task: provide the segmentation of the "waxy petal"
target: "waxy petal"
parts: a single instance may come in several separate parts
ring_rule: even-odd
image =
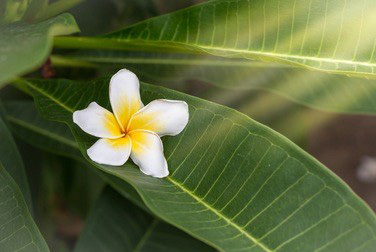
[[[125,69],[122,69],[115,74],[111,79],[109,88],[110,102],[114,113],[117,120],[121,126],[124,131],[127,127],[128,123],[133,114],[143,107],[143,105],[140,97],[139,86],[139,81],[136,75],[130,71]]]
[[[86,109],[75,111],[73,114],[73,122],[77,124],[81,129],[87,133],[97,137],[115,139],[123,136],[120,128],[113,114],[104,108],[100,106],[95,102],[91,102]]]
[[[124,164],[128,159],[130,155],[132,146],[130,136],[126,136],[118,139],[99,139],[95,144],[90,147],[87,151],[88,156],[95,162],[102,164],[116,166],[120,166]]]
[[[155,100],[151,102],[146,106],[133,115],[129,124],[127,131],[129,132],[133,130],[146,130],[151,131],[156,133],[160,136],[169,135],[173,136],[178,134],[184,129],[188,122],[189,117],[188,106],[186,102],[171,100],[162,99],[158,100]]]
[[[168,176],[169,172],[167,162],[164,156],[163,151],[163,145],[161,140],[159,136],[153,132],[145,131],[133,131],[128,134],[130,136],[132,143],[132,147],[131,158],[136,165],[138,165],[141,171],[146,174],[154,177],[161,178]]]

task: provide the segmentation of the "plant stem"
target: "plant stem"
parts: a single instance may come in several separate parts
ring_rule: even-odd
[[[49,58],[51,59],[51,63],[55,66],[62,67],[77,67],[90,68],[94,68],[98,67],[97,65],[92,63],[80,60],[73,59],[57,55],[53,55]]]
[[[120,41],[112,39],[101,37],[85,37],[65,36],[60,37],[54,37],[54,47],[60,48],[81,49],[91,49],[114,50],[141,51],[171,52],[177,52],[193,54],[202,54],[205,52],[198,52],[185,47],[179,46],[178,44],[174,45],[164,43],[141,41]]]

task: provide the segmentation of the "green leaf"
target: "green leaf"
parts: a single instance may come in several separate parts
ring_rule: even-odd
[[[95,250],[104,246],[107,250],[116,251],[116,248],[126,251],[127,239],[116,239],[117,235],[124,237],[130,236],[136,238],[132,234],[141,229],[134,229],[134,225],[147,224],[152,223],[145,223],[145,219],[157,222],[153,231],[152,235],[145,244],[144,251],[148,251],[149,246],[158,246],[168,244],[175,246],[170,248],[171,251],[178,251],[173,248],[183,251],[181,246],[189,241],[191,252],[194,247],[196,251],[209,251],[211,249],[188,236],[181,231],[146,213],[147,209],[142,200],[134,189],[126,182],[106,173],[98,171],[95,167],[88,165],[81,155],[75,142],[67,126],[63,124],[44,120],[37,113],[32,102],[26,101],[18,102],[6,102],[4,105],[6,109],[6,116],[14,132],[23,140],[39,148],[62,155],[74,158],[84,163],[90,168],[95,170],[115,189],[123,196],[131,200],[136,205],[132,205],[130,202],[111,190],[107,189],[90,216],[86,222],[88,223],[76,247],[76,251],[93,251],[89,249],[100,244]],[[158,235],[161,233],[167,233],[180,242],[176,243],[171,241],[169,236]],[[111,236],[101,235],[105,233],[113,234]],[[124,229],[130,224],[132,229]],[[139,220],[144,222],[142,223],[133,220]],[[66,143],[74,143],[76,146],[72,145]],[[117,223],[115,226],[111,223]]]
[[[89,215],[84,229],[76,245],[75,251],[79,252],[92,251],[109,251],[113,252],[130,251],[157,251],[213,251],[215,250],[201,242],[194,239],[185,233],[166,223],[150,215],[139,208],[108,187],[104,191]]]
[[[81,38],[77,40],[61,39],[57,45],[63,46],[117,49],[147,49],[154,50],[202,52],[221,56],[254,59],[284,63],[306,68],[327,72],[366,77],[375,78],[376,59],[375,55],[376,41],[374,10],[376,6],[376,2],[371,0],[333,0],[329,1],[319,0],[266,0],[262,1],[250,0],[219,0],[207,2],[165,15],[149,19],[124,29],[99,38]]]
[[[141,90],[142,100],[146,104],[152,100],[160,98],[183,100],[189,104],[190,120],[186,128],[178,137],[164,137],[163,141],[171,175],[164,179],[158,179],[145,175],[134,165],[129,162],[121,167],[104,166],[92,162],[86,155],[87,148],[97,140],[89,136],[72,123],[72,112],[86,107],[92,100],[109,109],[108,92],[108,77],[90,82],[79,82],[68,80],[56,80],[52,81],[32,80],[25,82],[32,93],[40,111],[46,118],[67,123],[70,127],[79,144],[82,154],[96,167],[126,181],[135,187],[148,207],[161,218],[220,250],[231,251],[245,250],[250,251],[309,251],[314,250],[347,251],[358,249],[362,251],[372,251],[376,243],[376,219],[371,210],[338,178],[321,164],[287,139],[270,129],[231,109],[174,91],[151,85],[142,84]]]
[[[196,55],[135,52],[103,51],[82,51],[60,58],[53,58],[53,63],[62,63],[62,60],[75,60],[87,65],[91,63],[103,63],[117,68],[124,67],[132,70],[148,82],[163,84],[194,79],[203,81],[224,88],[234,90],[242,90],[257,89],[270,91],[296,102],[313,108],[332,112],[362,114],[376,114],[376,104],[374,100],[376,96],[376,80],[370,80],[310,71],[298,68],[294,68],[278,64],[273,64],[241,59],[227,59],[210,56],[205,57]]]
[[[87,249],[88,238],[92,235],[96,235],[103,232],[112,234],[121,231],[125,233],[129,231],[120,229],[127,226],[129,219],[124,219],[124,216],[128,216],[126,209],[137,210],[137,216],[157,220],[145,212],[149,212],[136,191],[125,181],[106,173],[100,171],[94,167],[87,164],[79,152],[78,148],[65,143],[68,141],[75,143],[71,134],[67,126],[63,124],[45,120],[38,115],[33,103],[28,101],[18,102],[13,101],[4,103],[6,110],[6,115],[14,132],[23,140],[39,148],[65,156],[72,157],[98,172],[98,174],[123,196],[131,200],[134,205],[109,189],[99,202],[97,207],[87,221],[87,227],[77,245],[76,251],[91,251]],[[201,248],[209,248],[181,232],[181,231],[159,220],[155,232],[164,231],[174,234],[178,234],[177,238],[184,239],[179,241],[189,241]],[[95,241],[102,243],[107,241],[112,237],[106,236],[102,236],[90,241],[91,245]],[[114,241],[121,245],[126,244],[127,240],[119,240]],[[73,149],[77,150],[79,155],[71,155]],[[108,225],[109,221],[121,226]],[[108,247],[115,246],[111,242]],[[104,218],[97,218],[102,216],[107,216]],[[158,234],[157,238],[162,238]],[[137,222],[133,224],[139,225]],[[123,226],[122,222],[125,222]]]
[[[73,17],[69,14],[63,14],[54,18],[35,24],[17,23],[13,23],[0,26],[0,87],[17,76],[24,74],[39,67],[47,58],[52,48],[52,36],[72,34],[79,31]]]
[[[0,137],[1,141],[0,148],[0,162],[3,166],[16,182],[24,197],[29,210],[32,211],[32,205],[31,198],[28,181],[26,175],[24,165],[21,157],[13,138],[4,121],[0,113]],[[2,105],[0,102],[0,112],[4,112],[3,111]]]
[[[48,247],[32,218],[25,203],[21,192],[16,183],[6,171],[0,162],[0,203],[1,201],[0,210],[0,224],[1,228],[0,237],[0,251],[14,252],[19,251],[49,251]]]

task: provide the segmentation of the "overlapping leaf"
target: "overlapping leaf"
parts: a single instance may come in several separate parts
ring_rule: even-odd
[[[54,18],[35,24],[19,23],[19,22],[8,24],[0,25],[0,87],[15,77],[21,75],[38,67],[45,61],[52,47],[52,37],[58,35],[64,35],[78,32],[78,28],[73,18],[70,14],[63,14]]]
[[[122,167],[115,167],[93,164],[100,169],[126,181],[133,185],[149,208],[161,218],[219,249],[230,251],[246,250],[251,251],[309,251],[313,250],[344,251],[358,250],[370,252],[375,245],[376,219],[371,210],[334,175],[323,166],[288,140],[270,129],[231,109],[159,87],[142,84],[142,98],[145,104],[157,98],[185,100],[189,104],[190,114],[190,121],[184,132],[177,137],[164,137],[165,154],[167,158],[171,175],[165,179],[157,179],[143,174],[133,165],[129,163]],[[32,92],[39,108],[43,115],[52,120],[63,121],[69,124],[84,156],[86,157],[86,149],[96,140],[83,132],[72,123],[72,112],[85,107],[93,100],[108,108],[108,79],[100,79],[92,82],[83,83],[66,80],[45,81],[31,80],[25,83]]]
[[[166,223],[150,215],[134,205],[110,188],[106,188],[86,221],[85,227],[76,246],[75,251],[79,252],[92,251],[109,251],[113,252],[132,251],[146,252],[153,251],[157,252],[160,251],[164,252],[171,251],[213,251],[215,250],[201,242],[194,239],[185,233]]]
[[[375,56],[376,38],[374,13],[376,6],[376,2],[369,0],[274,0],[218,0],[211,1],[172,13],[143,21],[130,27],[105,36],[100,39],[81,39],[76,44],[72,41],[71,46],[116,49],[136,49],[165,50],[204,52],[221,56],[246,58],[280,62],[322,71],[375,78],[376,60]]]
[[[276,93],[296,102],[321,110],[343,113],[376,114],[376,105],[374,97],[376,97],[376,81],[359,78],[352,78],[345,76],[322,73],[276,64],[266,63],[241,59],[227,59],[218,57],[181,54],[154,53],[89,50],[69,55],[63,59],[71,59],[88,62],[104,64],[119,68],[128,68],[152,83],[173,83],[190,79],[198,79],[217,86],[232,90],[262,89]]]

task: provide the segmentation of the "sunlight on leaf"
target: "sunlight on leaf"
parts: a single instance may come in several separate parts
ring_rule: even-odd
[[[207,53],[220,56],[253,59],[285,63],[292,65],[326,72],[350,75],[368,78],[376,78],[375,70],[376,66],[375,50],[376,46],[376,34],[374,30],[376,19],[374,13],[376,9],[376,2],[372,0],[333,0],[329,1],[295,0],[219,0],[206,2],[176,12],[146,20],[119,31],[98,38],[60,39],[56,40],[56,46],[79,48],[133,49],[195,52],[202,53]]]

